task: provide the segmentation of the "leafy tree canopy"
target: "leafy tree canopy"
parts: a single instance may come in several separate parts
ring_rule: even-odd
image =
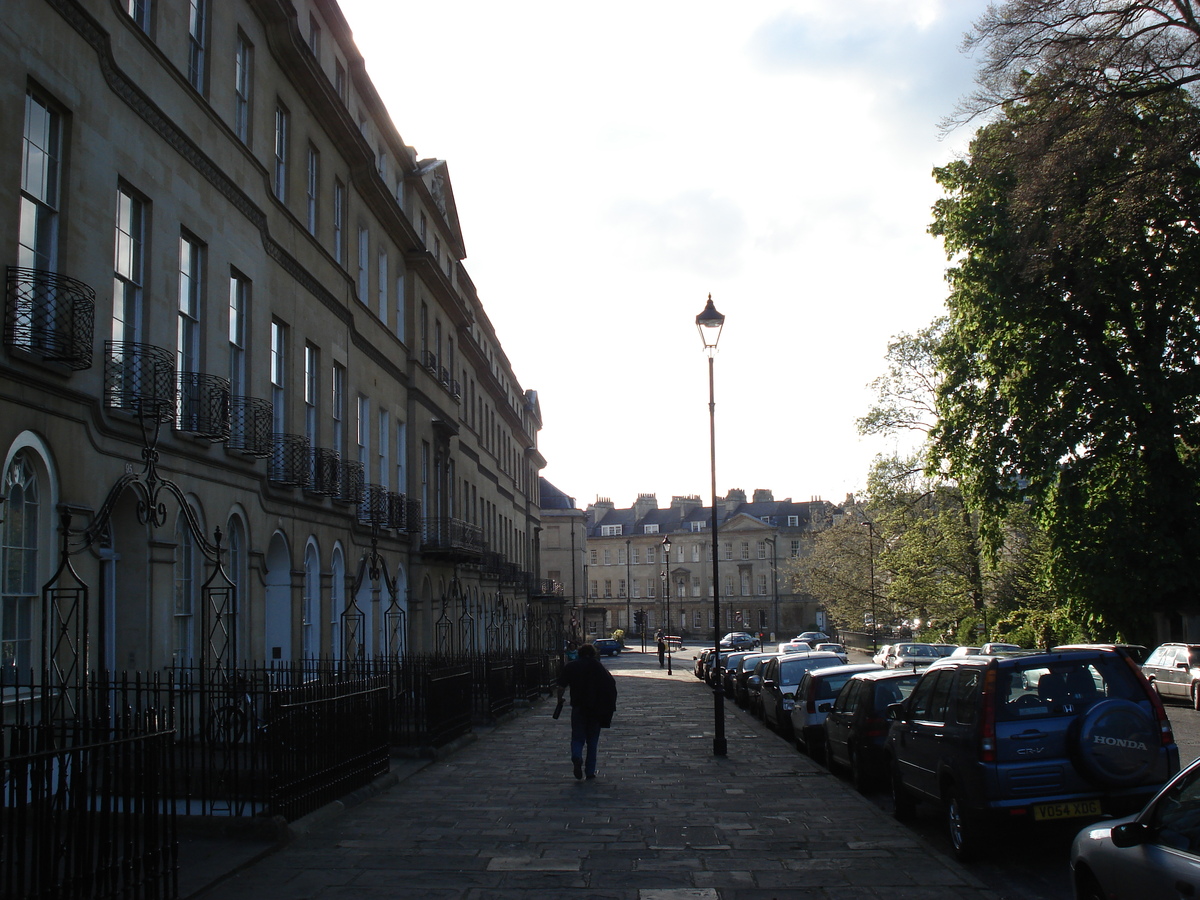
[[[1032,80],[1023,102],[1006,105],[1003,116],[978,131],[967,158],[934,171],[947,195],[936,204],[932,232],[943,239],[950,259],[949,325],[936,353],[943,378],[938,390],[939,424],[931,436],[935,455],[983,514],[983,534],[997,547],[1007,503],[1028,499],[1049,533],[1054,587],[1085,610],[1093,623],[1126,630],[1154,606],[1183,609],[1198,596],[1197,448],[1200,434],[1200,170],[1190,150],[1200,139],[1200,115],[1185,91],[1167,91],[1129,102],[1096,104],[1088,95]]]

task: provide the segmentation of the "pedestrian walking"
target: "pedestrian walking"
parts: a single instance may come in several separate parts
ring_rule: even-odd
[[[576,780],[596,778],[598,743],[601,729],[609,727],[615,712],[617,693],[615,679],[599,659],[597,651],[591,643],[585,643],[578,648],[578,658],[564,665],[558,676],[558,699],[562,701],[566,688],[570,687],[571,709],[571,733],[570,750]]]
[[[657,643],[657,650],[660,668],[665,668],[665,658],[667,646],[665,641],[660,634]]]

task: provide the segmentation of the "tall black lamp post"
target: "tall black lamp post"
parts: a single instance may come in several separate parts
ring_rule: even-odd
[[[712,520],[711,524],[713,556],[713,618],[715,665],[720,659],[720,633],[721,627],[718,570],[718,518],[715,451],[715,420],[714,357],[725,319],[715,308],[709,293],[706,308],[696,317],[695,322],[708,357]],[[717,756],[727,756],[722,689],[720,679],[714,679],[714,728],[713,753]]]
[[[631,602],[631,590],[632,586],[631,577],[631,539],[626,539],[626,557],[627,575],[625,587],[626,609],[625,630],[627,635],[632,633]]]
[[[871,594],[872,626],[872,636],[873,652],[878,652],[877,629],[877,610],[873,547],[876,533],[872,521],[865,521],[859,524],[868,529],[869,539],[870,590]]]
[[[667,654],[667,675],[673,675],[672,664],[672,654],[670,630],[671,626],[669,567],[671,542],[668,534],[662,541],[663,555],[663,567],[662,572],[663,590],[665,605],[664,638]]]

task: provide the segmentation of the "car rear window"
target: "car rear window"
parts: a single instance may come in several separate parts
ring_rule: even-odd
[[[1002,669],[998,672],[996,702],[997,718],[1003,720],[1022,720],[1079,714],[1102,699],[1117,698],[1137,701],[1147,699],[1135,675],[1124,661],[1118,658],[1095,659],[1069,660]]]

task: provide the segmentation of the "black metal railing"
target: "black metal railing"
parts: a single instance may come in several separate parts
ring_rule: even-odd
[[[306,488],[311,493],[324,496],[332,496],[337,493],[339,485],[340,465],[340,455],[336,450],[318,447],[310,449],[310,467],[309,478]]]
[[[228,379],[202,373],[180,372],[178,376],[178,407],[175,427],[178,431],[192,434],[214,441],[228,441],[231,434],[230,399],[230,384]]]
[[[422,530],[422,552],[436,552],[455,551],[476,554],[482,553],[484,548],[483,532],[480,527],[456,518],[433,517],[424,519]]]
[[[436,374],[438,366],[436,354],[432,351],[428,350],[423,350],[420,355],[421,365],[430,372]]]
[[[7,296],[4,330],[5,345],[12,349],[23,350],[40,357],[43,361],[61,363],[76,371],[91,368],[95,307],[95,292],[89,285],[69,277],[41,270],[9,266],[7,270]]]
[[[344,460],[339,465],[338,487],[336,493],[332,496],[335,500],[344,503],[359,503],[362,497],[365,480],[364,467],[361,462]]]
[[[420,502],[409,498],[403,494],[391,492],[388,496],[390,527],[405,533],[413,533],[419,531],[421,526],[420,507]]]
[[[110,341],[105,341],[105,405],[112,409],[117,409],[164,423],[172,422],[176,414],[176,380],[172,353],[163,347],[135,342]]]
[[[273,408],[271,401],[254,397],[236,395],[231,397],[231,427],[230,436],[227,446],[248,456],[259,458],[268,458],[272,452],[272,430]]]
[[[374,484],[363,484],[357,511],[357,521],[363,525],[385,528],[391,527],[389,520],[389,505],[387,489],[380,485]]]
[[[303,487],[308,484],[309,468],[309,446],[307,438],[301,435],[281,433],[275,433],[273,437],[273,445],[269,469],[269,479],[276,484],[289,487]]]

